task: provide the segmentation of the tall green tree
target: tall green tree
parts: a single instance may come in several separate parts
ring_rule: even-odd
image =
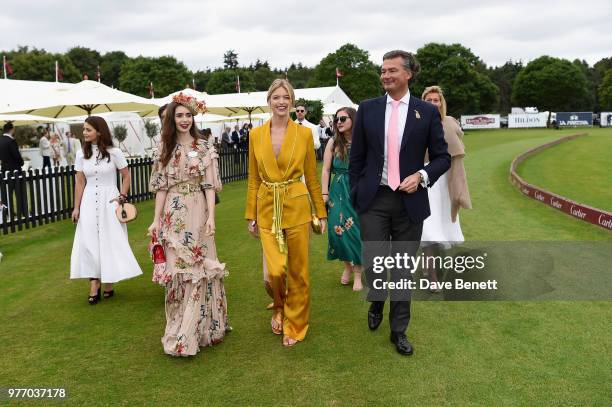
[[[599,88],[599,102],[602,110],[612,110],[612,67],[604,75],[602,83]]]
[[[226,69],[219,69],[211,73],[206,88],[206,92],[210,94],[218,94],[233,93],[237,92],[236,84],[239,75],[241,92],[250,92],[255,90],[255,84],[252,73],[246,69],[236,69],[232,70]]]
[[[593,111],[599,111],[599,104],[597,101],[597,93],[598,87],[602,82],[597,80],[597,73],[594,68],[590,67],[588,63],[584,60],[575,59],[572,64],[576,65],[582,72],[587,80],[589,90],[588,97],[588,108],[585,103],[586,110]]]
[[[101,75],[101,82],[109,86],[115,87],[119,87],[119,78],[122,65],[130,59],[123,51],[111,51],[106,53],[102,56],[100,65]]]
[[[39,49],[26,47],[20,47],[15,51],[9,52],[7,55],[13,69],[12,79],[30,80],[39,81],[55,81],[55,62],[59,62],[59,67],[63,75],[63,82],[68,82],[75,83],[81,81],[81,75],[70,59],[64,55],[60,54],[49,53],[43,49]]]
[[[448,114],[456,117],[465,114],[475,114],[491,112],[497,110],[499,97],[499,89],[486,74],[486,66],[471,50],[459,44],[448,44],[430,43],[417,50],[416,56],[421,66],[421,72],[410,86],[411,94],[420,98],[423,91],[427,86],[438,85],[443,89],[448,106]]]
[[[308,87],[329,86],[334,86],[336,83],[336,67],[342,72],[343,76],[339,81],[340,86],[351,99],[353,102],[358,103],[366,99],[378,96],[382,94],[378,71],[374,63],[369,60],[369,55],[368,51],[363,50],[352,44],[349,43],[342,46],[334,52],[329,54],[321,60],[319,64],[314,68],[311,79],[308,82]]]
[[[70,59],[81,75],[87,74],[90,80],[95,80],[96,71],[102,60],[102,58],[99,52],[85,47],[76,46],[68,50],[66,56]]]
[[[594,64],[592,70],[592,82],[594,83],[595,91],[595,98],[596,100],[595,111],[601,111],[602,108],[600,104],[599,90],[602,84],[607,71],[612,69],[612,57],[606,57],[608,58],[603,58]]]
[[[193,79],[195,80],[196,90],[201,91],[205,91],[205,90],[210,79],[212,73],[210,69],[205,69],[207,70],[200,70],[196,71],[193,75]]]
[[[512,103],[511,105],[512,88],[517,75],[523,69],[523,65],[521,61],[517,62],[514,62],[510,60],[503,65],[488,69],[488,75],[499,90],[499,103],[497,111],[502,114],[506,114],[511,111]]]
[[[536,106],[539,110],[558,111],[567,111],[588,110],[590,106],[590,94],[588,81],[584,73],[578,66],[567,60],[547,56],[543,56],[529,62],[526,66],[517,76],[513,89],[512,99],[515,106]]]
[[[238,54],[233,50],[231,49],[227,51],[226,52],[223,57],[223,64],[225,69],[234,69],[238,68]]]
[[[292,63],[289,67],[283,70],[281,69],[275,71],[280,78],[287,78],[294,88],[298,89],[310,87],[309,82],[312,77],[313,73],[313,68],[305,66],[301,63]]]
[[[152,58],[140,56],[127,61],[121,66],[119,84],[120,89],[127,92],[145,97],[149,96],[148,88],[149,83],[153,82],[155,92],[156,96],[164,96],[176,91],[183,89],[192,82],[192,74],[185,64],[170,56],[164,56],[157,58]]]
[[[266,91],[274,80],[282,76],[278,75],[280,74],[274,72],[268,68],[259,68],[253,72],[253,77],[255,88],[255,90],[260,91]]]

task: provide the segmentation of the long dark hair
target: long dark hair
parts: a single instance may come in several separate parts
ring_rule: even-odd
[[[162,146],[162,152],[159,160],[164,168],[170,160],[176,144],[177,131],[175,121],[175,109],[181,105],[175,102],[171,102],[167,106],[164,120],[162,124],[161,142]],[[190,129],[190,134],[196,141],[199,137],[195,122],[195,117],[192,116],[192,125]]]
[[[98,133],[97,145],[101,158],[107,158],[108,162],[110,162],[110,155],[107,150],[114,146],[109,128],[107,122],[102,117],[96,116],[90,116],[85,119],[85,123],[91,125]],[[83,148],[84,158],[88,159],[92,157],[92,149],[91,142],[85,141]]]
[[[338,156],[342,161],[346,161],[348,153],[348,147],[349,141],[345,135],[340,133],[337,126],[336,118],[339,112],[346,112],[350,118],[351,122],[351,134],[353,127],[356,114],[356,110],[351,107],[344,107],[337,110],[334,116],[333,128],[334,134],[334,155]]]

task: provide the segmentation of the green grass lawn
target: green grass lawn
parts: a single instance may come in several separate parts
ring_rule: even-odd
[[[606,128],[588,130],[590,135],[557,145],[525,160],[518,168],[518,173],[528,182],[576,201],[612,212],[612,129]]]
[[[371,333],[366,326],[367,305],[359,295],[339,284],[341,264],[325,261],[326,238],[314,236],[311,255],[312,306],[311,327],[305,342],[286,350],[269,328],[270,312],[265,310],[268,299],[262,286],[260,242],[248,236],[242,219],[246,182],[225,184],[217,214],[217,241],[219,258],[227,263],[230,274],[226,281],[232,331],[223,343],[185,360],[164,355],[160,341],[165,324],[163,289],[150,282],[151,267],[146,250],[145,230],[152,218],[152,202],[139,204],[140,217],[129,226],[131,245],[146,275],[117,285],[115,298],[92,307],[86,304],[88,282],[68,280],[74,225],[64,221],[0,238],[0,250],[6,255],[0,264],[0,387],[67,387],[70,405],[268,405],[364,406],[447,405],[609,405],[611,376],[610,302],[454,302],[414,301],[408,335],[416,350],[410,358],[398,356],[388,340],[387,314],[380,330]],[[468,153],[466,165],[474,209],[461,214],[462,226],[467,240],[611,240],[612,233],[570,217],[525,197],[507,181],[510,162],[519,153],[573,131],[524,130],[518,131],[470,131],[465,138]]]

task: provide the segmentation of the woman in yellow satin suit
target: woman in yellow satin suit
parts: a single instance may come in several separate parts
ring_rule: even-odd
[[[283,346],[291,346],[304,339],[309,325],[310,299],[309,268],[308,264],[310,231],[313,211],[321,220],[323,232],[326,226],[326,214],[316,168],[315,152],[310,128],[301,126],[290,120],[289,114],[295,100],[293,88],[287,80],[277,78],[269,88],[267,98],[272,116],[265,124],[252,130],[249,139],[249,156],[248,187],[245,217],[248,221],[248,231],[261,240],[273,295],[274,312],[271,323],[273,333],[283,336]]]

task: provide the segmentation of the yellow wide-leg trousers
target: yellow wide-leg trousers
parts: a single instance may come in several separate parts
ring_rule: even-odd
[[[267,268],[268,276],[273,296],[275,310],[282,309],[284,314],[283,327],[283,334],[293,339],[300,341],[304,339],[309,325],[310,303],[309,260],[310,222],[293,227],[284,230],[287,247],[287,253],[281,253],[276,240],[270,229],[259,228],[260,236]]]

